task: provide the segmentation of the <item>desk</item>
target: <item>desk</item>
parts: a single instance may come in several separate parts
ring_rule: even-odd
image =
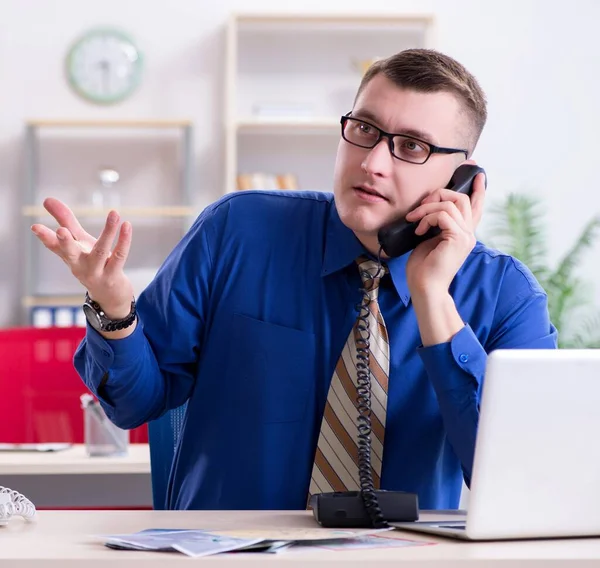
[[[133,566],[177,567],[194,560],[178,553],[156,553],[136,551],[120,551],[108,549],[94,539],[94,535],[113,533],[127,533],[149,528],[158,528],[252,529],[312,528],[316,526],[311,513],[304,511],[244,511],[240,512],[200,511],[40,511],[36,523],[26,523],[19,518],[0,529],[0,567],[5,568],[35,568],[46,567],[77,568],[84,565],[90,567],[129,568]],[[404,568],[440,568],[523,567],[534,568],[596,566],[600,563],[600,539],[579,539],[486,543],[465,543],[405,532],[395,531],[396,536],[438,544],[405,548],[344,551],[284,552],[277,555],[242,553],[214,556],[196,560],[201,566],[224,568],[238,566],[242,568],[257,568],[287,566],[297,568],[334,566],[338,568],[364,568],[368,566]],[[422,519],[440,519],[439,515],[422,515]]]
[[[0,485],[7,486],[24,494],[40,508],[85,507],[152,507],[149,448],[148,444],[130,444],[128,455],[121,457],[87,457],[84,445],[75,445],[70,449],[54,452],[0,452]]]

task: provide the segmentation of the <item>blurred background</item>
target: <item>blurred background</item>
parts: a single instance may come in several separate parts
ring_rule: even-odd
[[[489,99],[489,119],[474,157],[488,173],[488,196],[479,238],[526,261],[550,293],[552,318],[562,332],[561,346],[600,347],[600,275],[598,231],[600,208],[597,168],[600,90],[599,3],[593,0],[574,0],[569,3],[528,0],[481,1],[473,0],[351,0],[223,1],[173,0],[165,4],[135,0],[54,0],[1,0],[0,71],[2,79],[0,126],[0,324],[3,370],[0,377],[3,393],[12,385],[21,402],[0,409],[13,420],[0,441],[82,441],[78,395],[82,385],[73,381],[72,352],[85,331],[81,308],[83,291],[64,265],[37,242],[28,228],[36,221],[52,224],[41,208],[44,197],[53,196],[66,200],[92,235],[100,231],[108,208],[115,207],[134,224],[134,242],[127,270],[139,293],[202,208],[226,193],[250,188],[330,190],[341,115],[349,110],[361,76],[372,61],[408,47],[434,47],[458,59],[478,78]],[[68,406],[71,418],[60,417],[60,406]],[[41,393],[45,385],[52,385],[53,397]]]
[[[43,197],[56,196],[79,208],[82,222],[92,232],[101,228],[102,208],[117,205],[134,224],[134,246],[129,269],[138,289],[144,286],[190,222],[205,205],[237,187],[293,187],[329,190],[339,130],[338,116],[348,110],[366,62],[416,44],[435,47],[457,58],[477,76],[489,99],[489,121],[474,157],[489,173],[488,211],[511,193],[529,194],[536,198],[549,267],[554,266],[575,242],[587,222],[600,211],[595,161],[600,115],[596,108],[600,79],[596,72],[600,48],[595,28],[600,8],[593,0],[575,0],[568,5],[532,0],[486,3],[473,0],[438,1],[374,0],[368,3],[303,0],[282,3],[271,0],[207,2],[172,0],[167,6],[134,0],[74,1],[3,0],[0,28],[0,68],[3,80],[0,138],[0,327],[33,322],[32,308],[40,304],[80,304],[80,290],[61,263],[30,239],[27,228],[37,220]],[[592,301],[600,301],[596,243],[578,261],[578,277],[591,283],[586,293]],[[479,237],[491,236],[493,215],[485,215]],[[77,314],[58,313],[59,326],[77,320]],[[48,325],[56,315],[40,314],[38,325]],[[106,170],[115,171],[119,181],[106,183]],[[129,56],[137,59],[118,69]]]

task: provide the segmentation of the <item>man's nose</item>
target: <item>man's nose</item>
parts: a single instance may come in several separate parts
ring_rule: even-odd
[[[363,166],[366,172],[374,176],[384,177],[390,174],[393,164],[394,158],[391,152],[389,139],[383,138],[373,148],[368,151],[368,154],[363,162]]]

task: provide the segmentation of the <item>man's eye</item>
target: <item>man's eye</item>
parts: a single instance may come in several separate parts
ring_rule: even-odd
[[[367,134],[371,133],[372,129],[372,128],[370,125],[362,123],[359,124],[359,129],[362,133]]]
[[[401,145],[401,149],[409,152],[414,153],[426,152],[427,148],[423,145],[416,141],[412,140],[404,140]]]

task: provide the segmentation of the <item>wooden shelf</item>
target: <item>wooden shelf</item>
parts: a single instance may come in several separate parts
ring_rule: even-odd
[[[70,202],[73,213],[92,234],[98,234],[105,223],[109,212],[114,209],[125,219],[135,225],[138,245],[133,246],[130,267],[134,289],[141,289],[155,269],[174,248],[199,214],[198,206],[193,203],[194,141],[194,125],[189,116],[154,117],[150,115],[134,116],[123,114],[113,117],[77,113],[79,115],[29,116],[24,125],[24,172],[19,215],[22,219],[24,263],[20,293],[21,320],[24,325],[63,325],[68,315],[51,308],[61,306],[73,313],[71,318],[80,323],[82,312],[76,309],[82,305],[85,292],[76,281],[65,281],[70,275],[55,273],[56,258],[45,251],[31,231],[30,226],[39,223],[55,228],[58,224],[43,206],[43,198],[49,185],[62,188],[69,193],[89,183],[88,176],[99,167],[114,167],[117,171],[139,173],[151,186],[150,193],[135,181],[135,176],[127,175],[119,207],[111,206],[111,201],[92,199],[91,189]],[[172,180],[165,184],[159,181],[165,176]],[[61,192],[54,197],[67,199]],[[161,160],[155,161],[156,154],[161,153]],[[131,193],[132,199],[126,199],[125,193]]]
[[[253,13],[240,13],[233,15],[233,19],[241,25],[325,25],[329,32],[335,26],[350,25],[354,26],[359,25],[363,28],[369,25],[381,26],[386,25],[395,26],[409,24],[420,24],[427,25],[431,24],[434,18],[432,14],[405,14],[401,15],[395,14],[333,14],[271,13],[267,14]]]
[[[85,291],[81,291],[83,293],[76,295],[71,294],[67,295],[50,295],[26,296],[22,298],[22,303],[23,307],[50,306],[72,306],[74,307],[83,305],[84,301]]]
[[[336,117],[291,117],[249,117],[238,120],[235,125],[238,131],[253,132],[291,130],[303,131],[317,129],[331,131],[340,129],[340,119]]]
[[[193,207],[177,206],[164,207],[128,207],[116,208],[121,216],[142,217],[185,217],[197,214]],[[81,217],[88,217],[107,216],[110,209],[106,208],[86,207],[73,207],[72,210],[75,215]],[[43,206],[24,206],[22,209],[22,215],[26,217],[33,217],[50,216]]]
[[[191,126],[191,120],[175,120],[143,119],[137,120],[133,119],[123,120],[99,120],[53,119],[45,119],[35,120],[26,121],[28,126],[35,127],[82,128],[110,127],[111,128],[181,128]]]
[[[224,178],[224,193],[237,192],[237,177],[240,172],[265,171],[297,172],[299,188],[330,188],[337,143],[333,145],[333,135],[341,136],[340,116],[350,108],[361,79],[364,64],[376,58],[387,57],[401,50],[413,47],[435,47],[435,17],[431,12],[379,13],[366,9],[364,13],[333,12],[287,13],[282,11],[251,13],[243,11],[231,15],[227,28],[224,85],[224,137],[225,141]],[[277,110],[289,116],[276,116]],[[285,64],[293,59],[294,65]]]
[[[31,476],[46,475],[109,475],[150,474],[150,460],[148,444],[133,443],[128,445],[128,452],[126,456],[114,457],[104,457],[98,456],[91,458],[87,455],[85,446],[81,444],[74,444],[71,448],[56,452],[8,452],[3,454],[0,466],[0,476],[19,475]]]

